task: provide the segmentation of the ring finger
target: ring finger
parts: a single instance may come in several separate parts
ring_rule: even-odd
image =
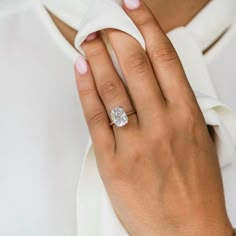
[[[108,114],[110,115],[111,110],[119,106],[123,107],[123,108],[127,113],[134,110],[131,100],[125,87],[123,83],[115,69],[113,65],[109,54],[102,40],[100,35],[98,33],[95,39],[85,41],[82,45],[90,65],[95,81],[98,92],[103,102]],[[129,123],[125,126],[121,128],[118,128],[113,124],[115,134],[116,136],[119,129],[119,134],[123,133],[127,133],[127,131],[137,126],[138,123],[137,116],[134,114],[129,116]]]

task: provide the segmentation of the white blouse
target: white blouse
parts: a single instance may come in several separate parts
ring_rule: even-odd
[[[54,236],[111,236],[124,236],[128,234],[116,218],[97,170],[93,149],[76,88],[73,70],[73,65],[78,53],[64,38],[54,24],[41,2],[34,0],[1,0],[0,5],[0,192],[0,235],[11,236]],[[236,155],[235,151],[236,137],[236,123],[235,119],[236,101],[234,97],[236,84],[235,76],[236,72],[235,62],[236,58],[236,23],[234,19],[236,15],[236,0],[213,0],[186,26],[174,30],[168,34],[179,54],[189,80],[195,92],[207,123],[214,126],[217,134],[217,143],[219,159],[221,164],[228,212],[232,223],[236,226]],[[56,0],[43,0],[43,4],[68,24],[79,31],[74,44],[82,54],[80,46],[88,33],[105,28],[112,27],[122,30],[132,35],[145,47],[144,40],[132,22],[124,13],[118,0]],[[222,38],[203,56],[201,52],[214,42],[225,31]],[[113,55],[112,60],[119,71],[116,61]],[[96,14],[103,11],[107,14]]]

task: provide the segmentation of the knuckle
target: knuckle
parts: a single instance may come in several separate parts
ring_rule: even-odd
[[[173,46],[169,43],[166,43],[150,51],[150,56],[154,61],[161,62],[169,62],[174,61],[178,59],[178,56]]]
[[[88,57],[97,57],[103,55],[105,51],[104,48],[105,47],[101,44],[99,44],[93,47],[88,47],[86,51]]]
[[[151,143],[160,145],[167,142],[167,140],[169,140],[171,136],[170,128],[166,128],[170,126],[170,125],[167,126],[161,125],[159,128],[158,132],[153,131],[150,135],[150,139]]]
[[[139,51],[141,52],[137,52],[128,57],[126,65],[128,70],[133,70],[137,73],[141,73],[146,72],[149,68],[148,60],[146,55],[144,54],[146,53]]]
[[[200,122],[199,118],[200,118],[198,110],[192,106],[185,108],[185,110],[182,114],[182,124],[185,128],[185,130],[190,132],[191,133],[195,133],[199,127]]]
[[[109,81],[105,82],[105,83],[101,85],[101,88],[102,92],[104,95],[115,91],[117,89],[117,85],[112,81]]]
[[[118,96],[119,94],[120,87],[119,84],[113,81],[108,81],[104,83],[101,87],[101,92],[103,97],[105,97],[109,96],[111,100],[112,99],[111,96],[114,98]]]
[[[151,16],[145,18],[141,20],[139,20],[141,21],[136,24],[141,28],[144,27],[146,28],[148,25],[149,27],[155,25],[156,25],[156,23],[155,19]]]
[[[96,91],[92,88],[79,88],[79,92],[81,97],[85,97],[89,96]]]
[[[104,123],[107,122],[107,118],[104,113],[105,112],[98,110],[100,111],[95,111],[92,113],[87,115],[87,122],[91,129],[94,129],[96,126],[102,124],[100,123]]]

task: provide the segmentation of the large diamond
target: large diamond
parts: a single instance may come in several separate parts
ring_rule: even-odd
[[[123,109],[122,107],[116,107],[118,108],[114,108],[111,112],[111,119],[113,122],[117,127],[121,127],[127,124],[128,122],[128,117],[126,113]]]

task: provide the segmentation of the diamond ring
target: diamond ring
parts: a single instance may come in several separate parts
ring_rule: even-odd
[[[111,121],[110,126],[115,125],[118,127],[122,127],[126,125],[127,123],[128,125],[128,116],[136,113],[136,111],[133,111],[126,113],[123,108],[119,106],[119,107],[114,108],[111,112],[110,115]]]

